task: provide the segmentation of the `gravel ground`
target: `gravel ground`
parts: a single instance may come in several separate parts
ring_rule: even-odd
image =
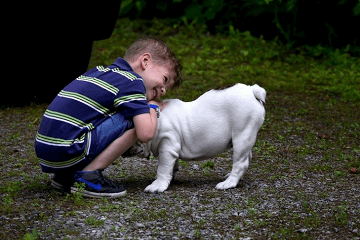
[[[120,159],[121,166],[132,166],[128,168],[121,168],[121,172],[136,173],[131,176],[132,180],[125,181],[128,193],[126,197],[112,200],[97,200],[93,203],[88,199],[80,199],[81,203],[72,204],[72,198],[54,190],[49,186],[40,191],[34,192],[28,190],[16,199],[14,206],[21,208],[24,203],[31,203],[29,210],[17,213],[1,215],[0,220],[4,230],[8,232],[5,239],[16,239],[20,237],[19,229],[43,239],[188,239],[243,239],[292,238],[341,239],[360,239],[359,203],[360,193],[358,175],[352,175],[348,181],[339,182],[327,178],[321,174],[305,174],[301,177],[288,177],[271,179],[271,174],[265,173],[260,169],[250,169],[237,188],[225,191],[219,191],[214,188],[229,169],[230,164],[228,152],[225,157],[214,158],[216,169],[207,170],[204,177],[204,168],[197,163],[191,162],[185,167],[188,171],[180,171],[169,189],[164,194],[149,194],[143,192],[144,188],[151,183],[150,179],[143,177],[144,169],[155,172],[156,168],[156,160],[147,161],[135,158]],[[114,164],[104,173],[109,176],[117,175],[119,168]],[[70,200],[63,202],[61,198]],[[58,200],[51,202],[53,198]],[[352,187],[348,188],[349,183]]]
[[[166,192],[159,194],[143,193],[145,187],[151,183],[156,175],[157,159],[146,160],[134,157],[130,158],[120,158],[103,173],[118,182],[124,184],[127,189],[126,197],[115,199],[91,199],[54,190],[50,187],[51,175],[41,174],[32,149],[34,137],[45,106],[36,106],[20,109],[1,109],[0,118],[2,125],[0,129],[1,149],[1,169],[3,173],[0,179],[0,196],[2,200],[0,216],[1,238],[8,239],[187,239],[360,239],[360,174],[353,173],[352,168],[359,162],[358,137],[349,134],[353,119],[359,119],[359,113],[349,110],[344,113],[340,104],[333,119],[348,118],[349,125],[332,125],[320,120],[334,114],[333,107],[320,107],[317,101],[312,101],[315,107],[312,113],[305,114],[288,110],[302,108],[283,98],[276,100],[273,96],[272,102],[267,107],[267,118],[264,128],[260,130],[257,143],[253,150],[253,159],[248,170],[236,188],[224,191],[215,190],[215,187],[231,169],[231,149],[226,152],[207,161],[195,162],[180,162],[180,170]],[[349,137],[339,140],[346,131]]]

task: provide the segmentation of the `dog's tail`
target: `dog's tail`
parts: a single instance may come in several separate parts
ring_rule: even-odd
[[[266,93],[265,89],[256,84],[253,84],[255,85],[251,86],[253,94],[254,94],[255,98],[259,100],[261,104],[265,103],[266,95]]]

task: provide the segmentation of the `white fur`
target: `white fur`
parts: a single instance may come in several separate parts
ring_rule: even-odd
[[[255,143],[257,134],[264,121],[265,114],[265,110],[263,106],[266,96],[266,91],[257,85],[249,86],[242,84],[236,84],[235,86],[222,90],[212,90],[207,92],[194,101],[190,102],[184,102],[177,99],[165,100],[169,102],[162,112],[158,122],[158,126],[156,134],[150,142],[144,145],[142,156],[148,156],[152,152],[155,156],[159,156],[159,160],[156,180],[145,189],[146,192],[162,192],[167,189],[173,177],[174,166],[176,171],[178,167],[178,159],[189,161],[206,159],[221,153],[228,148],[233,146],[233,166],[231,171],[226,180],[216,185],[216,189],[223,189],[234,188],[247,169],[252,156],[251,149]]]

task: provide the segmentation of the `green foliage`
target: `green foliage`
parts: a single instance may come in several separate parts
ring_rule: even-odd
[[[169,12],[170,9],[171,14],[168,14],[167,17],[173,16],[174,11],[180,11],[183,17],[184,17],[191,21],[195,21],[203,23],[209,20],[215,19],[218,12],[222,10],[226,3],[226,1],[222,0],[201,0],[189,1],[179,0],[165,1],[161,1],[129,0],[124,0],[121,5],[120,14],[122,16],[126,16],[133,15],[137,17],[147,16],[146,11],[154,10],[158,12]],[[181,11],[181,8],[171,8],[175,4],[180,4],[184,8],[184,12]],[[156,16],[155,12],[153,16]]]
[[[291,25],[287,22],[286,27],[280,22],[279,17],[280,13],[291,13],[294,17],[292,20],[292,25],[296,19],[296,6],[297,0],[289,0],[284,3],[280,0],[244,0],[244,4],[243,7],[247,9],[247,15],[256,17],[266,12],[272,13],[274,17],[273,22],[276,26],[280,33],[281,33],[288,43],[290,42],[291,36],[293,29],[291,29]]]
[[[120,13],[121,15],[125,15],[129,13],[131,10],[135,9],[137,13],[141,14],[141,13],[144,9],[146,5],[146,1],[144,0],[124,0],[121,2]]]
[[[205,23],[211,32],[226,32],[229,26],[233,26],[243,31],[249,31],[256,36],[264,35],[266,39],[272,39],[277,38],[287,44],[294,45],[316,45],[320,44],[337,48],[342,48],[350,43],[351,47],[347,50],[353,54],[360,54],[359,38],[356,30],[348,31],[346,26],[358,26],[360,23],[360,5],[359,1],[350,0],[334,1],[323,1],[277,0],[242,0],[238,1],[226,0],[178,0],[166,1],[152,0],[148,1],[142,0],[126,0],[122,2],[120,14],[121,16],[151,19],[155,17],[162,18],[172,18],[185,19],[189,22],[201,23]]]
[[[39,233],[36,228],[34,229],[33,229],[32,233],[29,233],[25,234],[24,238],[23,236],[23,240],[33,240],[40,239],[38,238],[42,235],[40,231]]]
[[[360,1],[359,1],[354,8],[353,11],[354,16],[359,16],[360,14]]]
[[[207,161],[203,163],[203,168],[208,169],[213,169],[215,165],[213,161]]]
[[[239,82],[250,84],[256,83],[270,91],[288,91],[311,94],[322,94],[331,99],[340,99],[350,101],[360,101],[360,59],[352,57],[345,51],[337,50],[333,51],[323,46],[291,48],[282,45],[275,41],[266,41],[261,38],[255,38],[249,31],[241,32],[232,26],[228,26],[228,34],[218,34],[215,41],[215,36],[208,34],[204,24],[189,23],[183,20],[162,20],[154,19],[150,21],[144,20],[132,21],[128,19],[120,19],[111,38],[95,44],[89,68],[99,65],[109,65],[118,57],[122,57],[127,47],[139,36],[145,34],[158,36],[166,41],[174,51],[184,66],[184,79],[183,86],[175,92],[171,91],[165,97],[178,98],[188,101],[194,100],[204,92],[213,88]]]
[[[88,218],[84,221],[88,224],[94,227],[96,227],[103,226],[103,225],[105,221],[105,220],[100,219],[98,220],[94,218],[96,217],[92,216]]]
[[[348,215],[347,211],[349,207],[347,203],[345,201],[345,205],[338,206],[338,207],[339,208],[335,209],[334,219],[335,217],[335,222],[336,226],[344,226],[348,224]]]
[[[85,183],[81,183],[75,182],[74,185],[77,189],[79,191],[76,191],[70,194],[67,194],[67,199],[72,199],[76,205],[80,205],[84,203],[83,198],[83,196],[81,192],[85,190]]]
[[[217,14],[222,10],[225,5],[225,1],[221,0],[222,1],[216,0],[208,0],[206,1],[194,1],[189,5],[186,7],[184,16],[188,19],[192,20],[196,20],[200,22],[207,22],[207,21],[215,19]]]

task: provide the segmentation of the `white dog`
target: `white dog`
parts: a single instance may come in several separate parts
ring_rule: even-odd
[[[150,151],[159,158],[156,180],[150,185],[146,187],[145,192],[162,192],[167,189],[173,177],[173,170],[178,171],[178,162],[179,158],[186,161],[201,160],[208,158],[221,153],[228,148],[233,147],[233,167],[226,180],[216,185],[216,189],[226,189],[235,187],[242,176],[247,169],[252,156],[251,149],[255,143],[257,134],[264,121],[265,115],[265,110],[263,106],[266,96],[266,91],[257,85],[249,86],[242,84],[236,84],[235,86],[221,90],[212,90],[207,92],[194,101],[190,102],[184,102],[177,99],[164,100],[170,103],[164,108],[158,121],[157,133],[149,143],[140,145],[141,144],[134,145],[136,154],[146,157],[150,155]]]

